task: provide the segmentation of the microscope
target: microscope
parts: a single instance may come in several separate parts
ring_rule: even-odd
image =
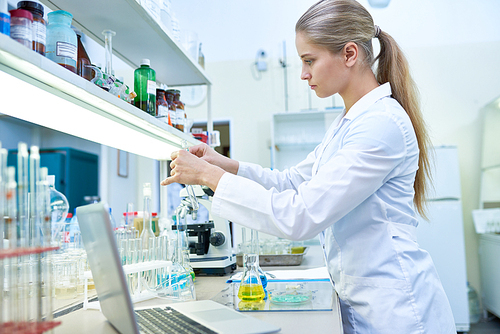
[[[223,275],[231,272],[236,269],[236,257],[232,251],[232,240],[231,233],[228,221],[222,218],[212,216],[211,210],[213,191],[207,187],[203,187],[198,185],[187,186],[180,191],[181,203],[176,210],[176,214],[179,218],[178,225],[174,225],[172,229],[184,229],[188,236],[188,245],[190,253],[190,260],[193,270],[198,273],[202,273],[212,275]],[[187,216],[190,215],[195,222],[198,217],[199,204],[203,205],[208,211],[208,221],[191,223],[179,224],[183,219],[186,223]]]

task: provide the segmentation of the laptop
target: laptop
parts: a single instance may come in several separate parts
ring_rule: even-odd
[[[275,333],[281,331],[278,327],[232,309],[211,300],[179,302],[152,308],[134,310],[122,266],[119,259],[118,251],[109,216],[109,210],[107,205],[103,203],[96,203],[76,208],[76,212],[80,227],[81,233],[91,270],[102,313],[116,330],[122,334],[179,332],[180,333],[229,333],[233,334],[256,333]],[[192,328],[192,332],[176,331],[176,326],[186,330]]]

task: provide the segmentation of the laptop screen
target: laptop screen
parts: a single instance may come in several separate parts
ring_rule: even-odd
[[[97,203],[75,208],[88,260],[91,270],[102,313],[115,328],[122,334],[135,334],[139,332],[123,269],[121,265],[115,239],[111,225],[108,206],[102,203]]]

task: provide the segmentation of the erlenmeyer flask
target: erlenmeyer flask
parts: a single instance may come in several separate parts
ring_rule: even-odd
[[[258,269],[259,255],[257,254],[244,254],[244,272],[241,281],[239,289],[238,294],[239,299],[243,301],[249,301],[258,302],[264,299],[265,295],[264,289],[261,281]]]
[[[258,234],[258,231],[254,230],[251,230],[251,237],[250,248],[251,248],[249,252],[253,254],[260,254],[260,246]],[[264,272],[261,268],[260,266],[259,259],[256,264],[261,281],[265,294],[264,300],[265,299],[267,299],[267,289],[266,291],[267,283],[267,277]]]

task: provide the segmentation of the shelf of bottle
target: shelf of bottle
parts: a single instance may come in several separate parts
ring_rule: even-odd
[[[113,95],[63,67],[31,50],[5,35],[0,34],[0,90],[4,96],[10,97],[3,100],[0,112],[26,121],[115,148],[157,160],[169,159],[172,151],[181,148],[184,140],[189,146],[200,143],[189,134],[186,134]]]
[[[26,334],[40,334],[49,331],[58,326],[63,322],[57,321],[43,321],[41,322],[12,322],[0,323],[0,333],[5,333]]]
[[[212,84],[202,67],[188,56],[181,45],[151,17],[137,0],[117,0],[93,1],[55,0],[40,0],[52,10],[64,10],[70,12],[73,16],[73,25],[81,30],[88,36],[104,46],[104,37],[101,32],[108,29],[117,32],[112,41],[113,53],[132,67],[136,68],[140,66],[141,59],[146,58],[151,59],[151,66],[156,72],[158,81],[171,86]]]
[[[0,259],[8,258],[27,255],[38,254],[55,250],[59,249],[59,247],[55,246],[57,247],[36,247],[18,248],[0,249]]]

